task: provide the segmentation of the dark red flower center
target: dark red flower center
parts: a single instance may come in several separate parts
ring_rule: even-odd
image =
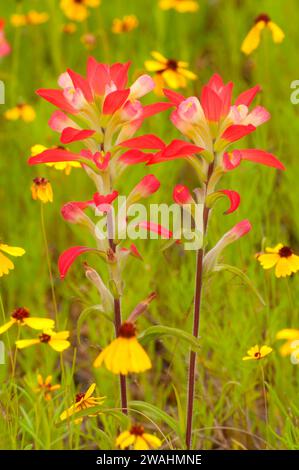
[[[130,430],[130,434],[132,434],[136,436],[142,436],[144,433],[144,427],[139,425],[133,425]]]
[[[24,319],[29,317],[30,315],[29,310],[23,307],[18,307],[20,308],[15,309],[12,314],[12,318],[20,322],[23,322]]]
[[[173,59],[169,59],[167,63],[167,68],[172,70],[176,71],[178,67],[178,65],[177,61]]]
[[[255,22],[256,23],[261,22],[259,21],[264,21],[265,23],[269,23],[271,21],[270,17],[266,14],[260,14],[260,15],[256,17]]]
[[[261,354],[259,351],[255,353],[254,356],[256,359],[260,359],[261,358]]]
[[[291,248],[287,246],[283,246],[279,251],[279,256],[284,258],[288,258],[288,257],[292,256],[293,252]]]
[[[131,338],[136,336],[136,328],[134,324],[130,322],[124,322],[120,327],[118,336],[124,338]]]
[[[77,404],[77,402],[79,402],[83,397],[84,399],[85,393],[82,393],[83,392],[76,394],[75,400]]]
[[[39,335],[40,342],[43,343],[48,343],[50,341],[51,337],[50,335],[43,333]]]
[[[44,186],[48,184],[49,180],[45,179],[47,178],[41,177],[37,177],[33,179],[34,184],[38,186]]]

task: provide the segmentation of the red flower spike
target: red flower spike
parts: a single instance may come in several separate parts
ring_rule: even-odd
[[[115,190],[111,193],[106,195],[102,195],[98,193],[95,193],[93,197],[93,201],[96,206],[98,207],[102,205],[105,205],[110,206],[113,201],[118,197],[119,192]]]
[[[147,118],[157,114],[166,110],[172,107],[173,105],[172,103],[164,102],[157,102],[143,107],[143,118]]]
[[[173,194],[173,198],[176,203],[180,205],[189,204],[191,204],[195,202],[191,194],[189,189],[186,186],[179,184],[174,187]]]
[[[92,248],[84,246],[74,246],[64,251],[60,256],[58,262],[58,266],[60,274],[61,279],[64,279],[73,263],[77,258],[79,256],[84,253],[92,251],[99,251],[95,248]]]
[[[118,110],[126,101],[130,93],[130,89],[125,89],[127,90],[119,90],[112,92],[106,96],[103,106],[103,114],[112,114]]]
[[[67,69],[67,73],[68,73],[73,83],[75,89],[78,88],[81,90],[85,98],[90,103],[93,99],[93,95],[91,89],[87,80],[79,74],[75,72],[70,69]]]
[[[248,107],[249,107],[254,98],[255,98],[256,94],[260,92],[261,91],[261,87],[258,85],[255,86],[245,91],[240,94],[237,98],[235,102],[235,106],[242,105],[242,104]]]
[[[118,89],[122,89],[126,86],[128,79],[128,70],[132,62],[128,62],[124,64],[118,63],[113,64],[110,68],[110,74],[111,78],[117,87]]]
[[[230,202],[230,207],[223,213],[227,215],[235,211],[239,207],[240,203],[240,196],[238,192],[231,190],[219,190],[218,192],[223,194],[229,198]]]
[[[167,89],[163,89],[163,92],[166,97],[170,100],[172,104],[177,105],[178,105],[183,101],[186,99],[183,95],[176,92],[172,90]]]
[[[201,105],[204,111],[205,116],[208,121],[213,122],[218,122],[222,115],[222,110],[223,104],[221,99],[218,95],[213,89],[208,86],[203,86],[200,101]]]
[[[266,152],[262,150],[254,149],[246,149],[242,150],[234,150],[231,152],[225,153],[223,157],[223,165],[226,170],[231,170],[235,168],[240,164],[242,160],[247,160],[251,161],[281,170],[285,170],[284,166],[273,154]]]
[[[63,144],[66,144],[71,143],[77,141],[83,140],[92,136],[95,132],[94,130],[85,130],[77,129],[70,127],[66,127],[62,132],[60,140]]]
[[[145,163],[150,162],[154,155],[155,154],[142,152],[141,150],[135,149],[131,149],[126,152],[122,155],[120,156],[119,161],[129,165],[141,163]]]
[[[33,157],[29,158],[28,163],[32,165],[44,163],[54,163],[72,161],[81,161],[84,159],[81,155],[67,151],[64,149],[57,148],[53,149],[48,149]]]
[[[63,111],[67,112],[71,114],[76,114],[78,111],[68,102],[64,96],[63,91],[64,90],[48,89],[40,89],[35,92],[42,98],[59,108]]]
[[[236,141],[253,132],[256,128],[256,127],[250,124],[248,125],[232,125],[227,128],[222,135],[221,138],[222,139],[232,143]]]
[[[134,138],[124,141],[119,144],[121,147],[125,147],[133,149],[156,149],[160,150],[166,147],[164,143],[161,139],[156,136],[152,134],[148,134],[146,135],[145,135]]]

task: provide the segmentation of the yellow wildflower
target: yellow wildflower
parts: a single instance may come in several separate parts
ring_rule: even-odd
[[[15,121],[18,120],[23,120],[23,121],[28,123],[34,121],[36,114],[34,110],[30,105],[24,104],[18,104],[18,105],[5,111],[4,116],[7,120]]]
[[[259,46],[261,38],[261,33],[264,29],[268,29],[271,32],[273,41],[275,43],[280,43],[284,40],[285,35],[281,28],[278,25],[271,21],[270,17],[266,14],[261,14],[255,19],[255,23],[243,41],[241,46],[241,50],[244,54],[249,55]]]
[[[25,250],[23,248],[17,247],[8,246],[8,245],[0,243],[0,278],[4,275],[9,274],[9,271],[14,269],[14,265],[12,261],[1,252],[3,252],[15,257],[23,256],[25,254]]]
[[[115,18],[113,21],[112,28],[112,32],[115,34],[120,34],[124,33],[129,32],[137,28],[139,23],[137,17],[134,15],[127,15],[122,18]]]
[[[271,353],[273,350],[271,347],[264,345],[260,347],[257,345],[253,346],[255,347],[250,348],[247,352],[248,355],[243,357],[243,360],[258,360],[262,359]]]
[[[292,273],[296,273],[299,269],[299,256],[294,254],[293,250],[289,247],[279,243],[274,248],[268,247],[266,249],[266,253],[259,253],[255,256],[259,262],[264,269],[270,269],[275,266],[275,274],[277,278],[284,277],[291,275]]]
[[[61,388],[61,385],[59,384],[52,385],[52,375],[47,376],[45,380],[43,380],[42,374],[38,374],[37,379],[38,385],[39,386],[34,389],[35,393],[43,393],[46,401],[50,401],[52,397],[51,394],[55,391]]]
[[[116,446],[123,450],[129,447],[135,450],[146,450],[157,449],[161,447],[162,443],[160,439],[154,435],[144,432],[143,426],[138,425],[134,425],[128,430],[123,432],[117,437],[116,442]]]
[[[28,339],[20,340],[16,341],[16,347],[19,349],[23,349],[30,346],[38,344],[48,344],[53,349],[58,352],[61,352],[65,350],[70,346],[70,342],[68,341],[69,335],[69,331],[54,332],[53,330],[49,329],[43,331],[36,339]]]
[[[94,382],[88,389],[85,393],[78,393],[75,398],[75,403],[69,408],[63,412],[60,416],[60,420],[65,420],[69,418],[76,413],[89,408],[100,405],[105,401],[105,397],[94,397],[92,396],[94,392],[96,385]],[[75,424],[81,423],[83,419],[82,417],[74,420]],[[95,414],[91,414],[87,416],[96,416]]]
[[[163,10],[175,9],[176,11],[181,13],[190,12],[195,12],[199,9],[199,5],[197,1],[195,0],[160,0],[159,3],[159,7]]]
[[[30,313],[28,309],[24,307],[20,307],[15,309],[11,315],[11,319],[6,323],[0,327],[0,335],[6,331],[10,328],[15,324],[22,326],[26,325],[31,328],[39,330],[50,329],[54,328],[54,322],[52,319],[35,317],[30,317]]]
[[[69,19],[80,22],[85,20],[89,14],[88,8],[96,8],[101,4],[100,0],[60,0],[60,6],[64,13]]]

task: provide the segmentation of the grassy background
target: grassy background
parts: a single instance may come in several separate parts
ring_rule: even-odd
[[[43,175],[50,179],[54,190],[54,203],[45,207],[47,232],[59,307],[59,327],[69,327],[76,345],[76,319],[83,308],[98,303],[97,294],[86,284],[78,262],[65,282],[59,280],[56,263],[59,253],[71,244],[89,244],[86,234],[64,222],[60,215],[61,204],[69,200],[90,198],[90,181],[77,169],[68,176],[47,167],[29,167],[26,162],[32,144],[56,145],[59,139],[46,125],[53,108],[34,94],[36,88],[54,86],[59,73],[68,67],[83,73],[88,53],[79,38],[86,31],[98,33],[97,47],[91,53],[99,60],[111,62],[132,60],[131,79],[140,71],[151,50],[158,50],[167,56],[189,61],[191,69],[198,74],[198,82],[190,84],[187,95],[197,93],[213,72],[219,72],[226,81],[234,80],[236,93],[257,83],[261,84],[263,92],[258,99],[272,114],[271,121],[251,135],[244,146],[262,148],[276,154],[288,168],[285,173],[247,163],[225,177],[222,186],[241,192],[242,202],[237,213],[223,217],[224,203],[215,210],[211,223],[211,244],[240,219],[249,218],[253,226],[251,233],[226,251],[225,261],[246,271],[267,302],[264,307],[239,280],[228,274],[219,274],[205,290],[201,326],[202,349],[199,360],[194,422],[196,448],[268,448],[298,449],[298,370],[289,360],[280,357],[274,335],[280,328],[299,326],[298,305],[298,277],[276,280],[272,272],[264,272],[255,261],[254,254],[266,240],[268,244],[289,243],[299,252],[298,185],[298,108],[290,103],[290,82],[298,78],[297,54],[299,13],[296,0],[254,2],[247,0],[200,1],[200,11],[194,15],[160,11],[155,0],[103,0],[101,5],[73,35],[62,34],[62,25],[68,22],[60,10],[58,0],[39,1],[27,0],[2,4],[0,16],[7,19],[7,35],[13,49],[12,54],[0,62],[0,77],[6,84],[6,103],[1,112],[23,100],[33,105],[38,116],[32,124],[6,122],[1,116],[0,143],[0,236],[5,243],[25,247],[27,255],[16,261],[16,271],[0,280],[6,315],[17,306],[26,305],[33,315],[53,315],[49,278],[41,229],[39,204],[31,200],[30,187],[32,178]],[[11,385],[7,366],[0,366],[0,448],[88,448],[112,449],[118,427],[127,425],[118,414],[106,414],[97,419],[87,419],[83,427],[56,425],[60,412],[72,402],[74,390],[85,390],[90,382],[96,380],[98,393],[107,396],[106,408],[118,406],[117,378],[102,369],[96,371],[90,366],[100,345],[104,346],[113,334],[111,324],[95,314],[84,325],[81,344],[65,353],[65,373],[62,377],[57,353],[29,349],[18,354],[16,370],[17,386],[10,401]],[[126,271],[126,291],[123,301],[124,318],[152,289],[158,292],[158,299],[139,323],[140,328],[156,323],[191,329],[191,317],[195,258],[193,252],[184,252],[177,246],[162,254],[158,241],[139,241],[138,246],[146,262],[130,262]],[[155,366],[152,371],[130,380],[130,397],[156,406],[166,414],[146,406],[132,414],[154,432],[162,431],[167,438],[164,446],[183,447],[179,435],[168,416],[179,421],[177,429],[184,429],[187,358],[187,345],[168,339],[149,347]],[[274,45],[269,35],[265,34],[260,48],[248,59],[240,51],[240,44],[256,16],[267,12],[285,30],[286,38],[282,45]],[[151,202],[171,202],[174,183],[195,184],[194,176],[183,163],[175,162],[151,168],[163,184]],[[265,363],[268,398],[269,422],[266,426],[260,366],[242,362],[241,358],[251,345],[265,342],[276,349]],[[50,21],[44,25],[15,29],[9,24],[9,17],[16,9],[20,12],[33,8],[50,12]],[[47,405],[32,393],[38,370],[44,375],[53,373],[55,381],[63,384],[54,401]],[[179,135],[163,113],[144,125],[141,133],[156,132],[167,141]],[[112,18],[135,13],[140,23],[139,28],[127,35],[116,36],[111,33]],[[139,166],[128,168],[116,189],[131,188],[147,170]],[[16,339],[11,331],[10,342]]]

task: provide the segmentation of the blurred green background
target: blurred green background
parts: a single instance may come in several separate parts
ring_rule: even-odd
[[[15,271],[1,279],[1,291],[7,316],[16,306],[26,305],[34,316],[53,315],[49,277],[41,229],[39,204],[30,198],[31,179],[39,175],[50,179],[54,193],[54,203],[45,205],[46,226],[59,309],[60,327],[69,327],[76,343],[76,319],[83,308],[98,303],[97,294],[85,281],[79,260],[65,281],[59,281],[57,266],[58,254],[71,245],[89,244],[88,236],[76,227],[67,225],[60,216],[60,206],[66,201],[89,199],[94,189],[82,171],[74,169],[69,177],[49,167],[30,167],[26,164],[32,144],[58,145],[58,136],[46,124],[54,108],[34,95],[37,88],[55,87],[58,75],[68,67],[83,74],[89,54],[106,63],[131,60],[130,82],[144,69],[144,61],[150,58],[150,51],[157,50],[171,58],[189,61],[190,67],[199,77],[183,93],[188,96],[198,94],[202,86],[214,72],[220,73],[225,81],[235,81],[235,94],[259,82],[263,90],[256,100],[271,111],[272,119],[244,141],[244,147],[265,149],[277,155],[288,169],[283,173],[247,162],[222,180],[223,187],[240,191],[242,204],[235,214],[224,216],[225,202],[221,202],[213,213],[210,226],[211,245],[229,228],[246,217],[253,225],[252,232],[225,251],[225,261],[245,271],[266,301],[265,307],[240,280],[230,274],[219,274],[205,290],[201,322],[202,349],[199,359],[195,409],[195,441],[198,448],[275,448],[298,449],[298,369],[286,358],[280,358],[275,336],[279,329],[289,327],[299,328],[297,274],[288,279],[275,279],[273,272],[264,272],[253,256],[265,244],[287,243],[299,253],[298,182],[299,175],[298,164],[299,108],[290,102],[290,83],[298,77],[299,10],[297,0],[268,1],[230,0],[199,1],[199,12],[181,14],[173,10],[161,11],[156,0],[103,0],[99,8],[91,10],[87,21],[78,24],[75,34],[62,33],[63,25],[70,22],[60,10],[58,0],[38,1],[1,2],[0,16],[6,19],[6,35],[12,47],[12,54],[0,60],[0,78],[6,85],[6,103],[1,108],[0,153],[0,237],[4,243],[24,247],[27,255],[15,261]],[[65,430],[48,423],[40,402],[33,403],[29,385],[36,381],[36,371],[54,374],[57,382],[61,378],[55,352],[38,354],[32,349],[19,353],[16,371],[22,391],[17,403],[7,404],[5,392],[8,374],[6,366],[0,366],[0,395],[3,431],[0,438],[0,448],[75,448],[112,447],[116,426],[111,418],[104,419],[104,432],[88,422],[84,436],[77,430],[74,438],[66,439]],[[150,313],[140,320],[140,326],[158,323],[191,330],[195,256],[176,245],[162,254],[160,241],[137,241],[145,262],[130,261],[125,275],[126,291],[123,300],[124,317],[151,291],[156,291],[159,299],[151,305]],[[185,410],[187,347],[172,338],[151,346],[150,354],[154,359],[155,367],[151,372],[131,380],[130,392],[132,399],[141,399],[160,408],[176,419],[178,404]],[[118,398],[117,379],[104,370],[93,371],[91,364],[99,345],[104,346],[113,333],[110,323],[95,314],[85,324],[82,343],[78,346],[74,383],[83,388],[95,377],[100,394],[107,396],[107,406],[113,407]],[[150,202],[171,202],[173,185],[180,182],[192,188],[197,183],[189,167],[178,161],[149,168],[161,181],[161,188]],[[259,49],[247,58],[240,51],[241,43],[259,13],[267,13],[284,31],[286,36],[283,44],[275,45],[266,31]],[[265,412],[261,386],[261,370],[256,363],[242,363],[242,357],[247,349],[257,343],[265,343],[274,347],[274,352],[264,364],[268,391],[269,427],[265,423]],[[140,133],[156,133],[166,141],[181,137],[171,124],[167,112],[145,122]],[[30,9],[49,12],[50,18],[44,25],[15,28],[10,24],[10,14],[26,12]],[[37,115],[33,123],[5,121],[2,112],[23,101],[33,106]],[[112,20],[127,14],[136,14],[140,27],[129,33],[115,36],[111,31]],[[147,171],[142,165],[128,168],[116,186],[119,191],[133,187]],[[152,411],[142,411],[159,425],[175,447],[181,445],[169,425]],[[96,47],[89,52],[80,39],[85,32],[96,33]],[[54,410],[50,423],[55,422],[63,405]],[[65,355],[67,365],[73,363],[72,351]],[[96,260],[90,256],[88,260],[93,266]],[[11,416],[8,432],[6,417]],[[68,402],[65,390],[60,395]],[[150,103],[158,99],[152,94]]]

